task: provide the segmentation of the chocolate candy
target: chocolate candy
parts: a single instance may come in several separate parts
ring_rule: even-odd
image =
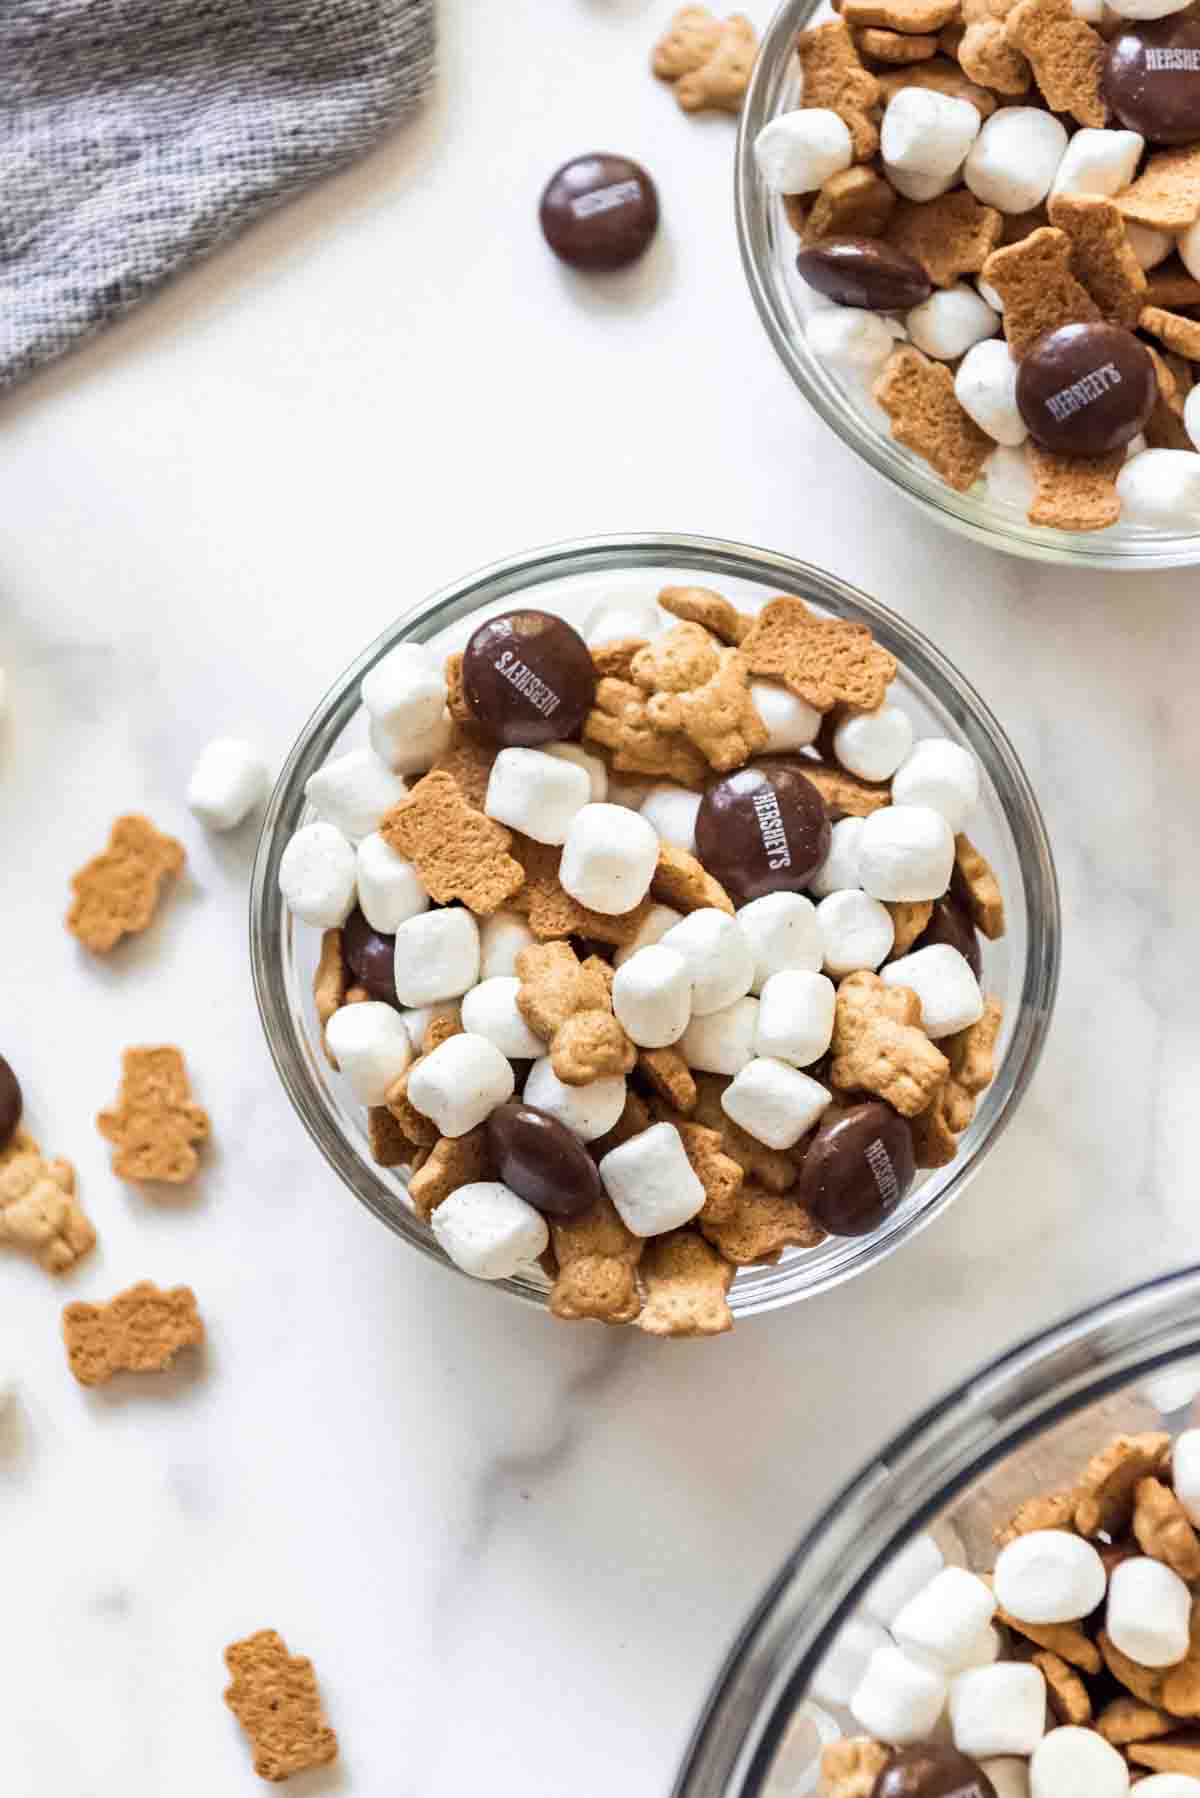
[[[895,1749],[876,1781],[870,1798],[996,1798],[995,1785],[975,1760],[949,1745],[926,1743]]]
[[[1124,446],[1145,427],[1158,397],[1155,367],[1147,349],[1131,332],[1109,324],[1074,322],[1042,334],[1027,350],[1019,363],[1015,385],[1018,410],[1036,443],[1058,454],[1098,457]]]
[[[656,187],[646,171],[630,159],[614,154],[591,153],[566,162],[551,178],[543,192],[539,214],[542,231],[551,249],[563,262],[588,271],[611,271],[635,260],[645,251],[657,228],[659,212]]]
[[[695,822],[695,839],[699,858],[739,905],[774,891],[801,891],[828,854],[831,832],[829,816],[819,792],[805,776],[802,759],[767,756],[714,781],[704,795]]]
[[[343,927],[342,940],[343,955],[352,974],[374,1000],[382,1000],[395,1006],[399,1004],[395,983],[394,960],[395,937],[375,931],[369,924],[360,909],[355,907]]]
[[[494,1108],[486,1122],[488,1146],[497,1177],[537,1210],[548,1215],[566,1217],[580,1215],[598,1201],[603,1193],[597,1169],[581,1140],[550,1114],[513,1099]]]
[[[933,290],[932,283],[919,262],[907,254],[877,239],[847,237],[827,239],[801,250],[795,259],[798,272],[810,286],[842,305],[880,311],[907,310],[929,298]]]
[[[0,1150],[6,1148],[15,1135],[23,1110],[23,1101],[21,1087],[11,1066],[4,1057],[0,1055]]]
[[[1187,12],[1151,22],[1127,23],[1109,44],[1103,82],[1104,96],[1121,124],[1159,145],[1188,145],[1200,137],[1200,21]]]
[[[492,739],[504,746],[534,746],[575,736],[592,706],[597,680],[587,644],[565,620],[542,611],[521,608],[488,620],[474,631],[463,654],[463,697],[474,716]]]
[[[966,959],[977,979],[982,977],[982,956],[978,936],[967,914],[954,894],[955,877],[960,878],[956,869],[952,879],[951,894],[934,901],[930,921],[913,946],[914,950],[936,944],[947,945],[957,950]]]
[[[915,1175],[915,1159],[911,1135],[905,1121],[882,1101],[871,1101],[846,1108],[827,1108],[802,1161],[795,1196],[832,1235],[862,1236],[877,1228],[905,1197]]]

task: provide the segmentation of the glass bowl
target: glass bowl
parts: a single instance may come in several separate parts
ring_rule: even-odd
[[[858,1606],[871,1581],[918,1530],[930,1530],[949,1561],[985,1572],[995,1563],[993,1532],[1027,1496],[1069,1486],[1085,1461],[1117,1433],[1190,1427],[1200,1420],[1200,1269],[1194,1268],[1138,1286],[1023,1342],[953,1391],[892,1440],[837,1496],[800,1542],[753,1613],[725,1663],[693,1738],[672,1798],[798,1798],[814,1789],[822,1710],[808,1710],[806,1695],[829,1644]],[[861,1733],[847,1715],[846,1733]]]
[[[759,176],[753,153],[754,141],[765,123],[798,105],[800,86],[793,44],[800,29],[834,15],[821,0],[783,0],[763,37],[741,117],[736,154],[735,203],[740,250],[749,287],[768,336],[792,378],[823,420],[874,469],[936,520],[994,548],[1037,559],[1089,568],[1163,568],[1200,562],[1200,532],[1172,533],[1119,524],[1101,532],[1078,534],[1030,525],[1021,508],[950,489],[922,459],[892,440],[887,419],[861,388],[853,388],[809,350],[804,323],[815,307],[826,305],[800,277],[794,265],[799,242],[786,217],[780,196],[771,193]]]
[[[982,794],[971,832],[995,869],[1007,901],[1008,932],[999,943],[985,945],[985,985],[1006,1003],[998,1072],[949,1166],[925,1176],[877,1232],[860,1238],[831,1238],[814,1250],[790,1249],[776,1265],[740,1269],[729,1299],[735,1316],[759,1312],[814,1294],[864,1270],[932,1220],[963,1188],[1011,1117],[1034,1072],[1047,1030],[1058,976],[1060,925],[1056,879],[1043,821],[1029,783],[1001,726],[956,669],[911,625],[864,594],[808,564],[754,548],[692,536],[648,535],[575,541],[516,556],[463,578],[401,615],[338,677],[305,725],[280,775],[267,809],[253,875],[250,914],[251,952],[256,995],[271,1054],[296,1111],[328,1161],[352,1192],[406,1243],[449,1267],[430,1231],[408,1204],[403,1174],[377,1166],[370,1157],[364,1112],[325,1061],[310,988],[321,932],[293,925],[278,892],[278,867],[285,844],[307,817],[304,783],[329,756],[366,740],[358,692],[363,677],[397,642],[428,642],[444,654],[461,647],[479,620],[519,600],[580,623],[599,598],[631,592],[652,596],[665,584],[682,581],[717,587],[748,611],[779,591],[797,594],[827,613],[865,622],[901,665],[893,691],[910,711],[920,734],[956,735],[974,751],[982,768]],[[550,1283],[534,1268],[498,1285],[514,1296],[544,1306]]]

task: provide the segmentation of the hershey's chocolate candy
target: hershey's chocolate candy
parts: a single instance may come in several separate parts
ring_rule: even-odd
[[[384,1001],[395,1006],[399,1004],[395,983],[394,963],[395,937],[378,932],[372,928],[359,908],[355,906],[342,930],[342,950],[347,965],[357,981],[366,989],[372,999]]]
[[[497,1178],[543,1214],[566,1217],[582,1214],[602,1197],[602,1187],[597,1169],[582,1141],[562,1123],[540,1109],[512,1100],[494,1108],[487,1120],[487,1141]]]
[[[913,945],[913,951],[935,944],[949,945],[964,956],[978,980],[982,974],[982,956],[978,935],[968,915],[954,894],[954,876],[950,894],[934,901],[929,923]]]
[[[908,1125],[892,1108],[881,1101],[869,1101],[852,1107],[826,1109],[804,1156],[794,1195],[829,1233],[840,1236],[864,1235],[876,1229],[905,1197],[915,1175],[915,1155]]]
[[[5,1149],[14,1137],[22,1115],[23,1107],[22,1091],[15,1072],[4,1057],[0,1055],[0,1150]]]
[[[1120,124],[1143,135],[1151,143],[1162,145],[1192,144],[1200,137],[1200,21],[1188,10],[1156,21],[1126,22],[1109,45],[1103,83],[1104,95]]]
[[[651,177],[641,166],[624,156],[591,152],[570,161],[557,170],[542,193],[539,216],[543,234],[554,253],[570,265],[589,271],[611,271],[635,260],[645,251],[657,228],[659,212],[657,193]]]
[[[1100,322],[1075,322],[1044,333],[1027,350],[1019,363],[1016,381],[1017,408],[1036,443],[1057,454],[1097,457],[1123,447],[1144,428],[1154,407],[1158,389],[1154,365],[1146,347],[1130,331]]]
[[[975,1760],[947,1744],[923,1743],[893,1750],[887,1765],[876,1779],[871,1798],[996,1798],[995,1785]]]
[[[469,708],[491,739],[505,746],[535,746],[576,735],[593,704],[596,682],[594,665],[585,641],[565,620],[544,611],[520,608],[481,623],[469,639],[463,658],[463,694]]]
[[[805,774],[801,758],[763,757],[712,782],[704,795],[695,822],[695,839],[699,858],[739,905],[774,891],[802,891],[828,853],[832,828],[824,801]]]
[[[825,239],[798,252],[796,259],[797,270],[807,283],[839,304],[879,311],[907,310],[928,299],[934,288],[923,267],[914,258],[878,239],[848,237]]]

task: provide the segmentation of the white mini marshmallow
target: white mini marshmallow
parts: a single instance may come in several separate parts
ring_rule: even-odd
[[[888,1627],[908,1601],[937,1575],[944,1565],[944,1556],[931,1535],[923,1533],[916,1536],[897,1553],[869,1587],[863,1601],[866,1612]]]
[[[983,472],[988,501],[1012,508],[1026,514],[1035,495],[1036,485],[1031,458],[1027,445],[1016,448],[998,446],[988,458]]]
[[[542,753],[574,764],[587,774],[590,785],[590,801],[600,803],[607,799],[609,780],[607,767],[602,759],[586,750],[579,744],[567,742],[545,744]]]
[[[353,907],[356,895],[356,862],[354,846],[331,823],[315,822],[302,827],[291,837],[282,854],[279,867],[279,889],[289,911],[303,922],[319,928],[342,926]]]
[[[993,336],[1000,329],[1000,318],[973,287],[961,282],[947,288],[937,290],[926,300],[906,313],[905,322],[911,341],[927,355],[942,361],[957,360],[978,343]]]
[[[1129,185],[1133,180],[1146,142],[1139,133],[1121,129],[1084,128],[1077,130],[1069,141],[1053,182],[1052,193],[1089,194],[1110,197]]]
[[[1102,1603],[1108,1583],[1104,1564],[1092,1543],[1062,1530],[1036,1530],[1016,1538],[1001,1550],[994,1569],[994,1587],[999,1604],[1017,1620],[1040,1625],[1075,1621],[1086,1617]]]
[[[1032,1754],[1044,1732],[1046,1709],[1046,1682],[1040,1670],[1033,1665],[1008,1661],[966,1671],[954,1677],[950,1685],[949,1700],[954,1746],[977,1761],[986,1757]]]
[[[894,805],[878,810],[865,819],[859,842],[859,876],[863,889],[875,899],[895,901],[911,901],[941,897],[948,889],[955,856],[954,835],[941,812],[924,806]]]
[[[704,907],[692,912],[665,934],[661,942],[681,953],[688,965],[693,983],[692,1010],[694,1019],[725,1008],[750,990],[755,973],[755,957],[749,941],[735,918],[714,908]]]
[[[921,1003],[922,1027],[932,1041],[953,1034],[978,1021],[984,1010],[983,996],[974,972],[960,951],[947,944],[931,944],[890,962],[882,971],[881,978],[887,986],[905,987],[915,992]]]
[[[790,111],[775,118],[760,130],[753,147],[759,175],[770,190],[784,195],[815,191],[834,175],[850,167],[854,155],[850,132],[838,114],[827,108],[813,107]]]
[[[431,910],[403,922],[395,932],[394,968],[397,997],[403,1006],[420,1006],[460,996],[478,982],[480,962],[479,930],[475,917],[463,906]]]
[[[501,909],[479,921],[480,945],[480,961],[479,974],[481,979],[515,975],[517,957],[522,949],[533,944],[537,939],[524,918],[506,909]]]
[[[785,970],[819,971],[822,964],[822,941],[815,905],[804,895],[780,891],[749,902],[737,912],[737,922],[750,947],[754,962],[751,992],[760,993],[770,976]]]
[[[805,747],[814,741],[821,727],[823,715],[779,684],[767,681],[751,681],[749,688],[751,701],[768,733],[764,753],[777,753]]]
[[[361,684],[361,701],[371,719],[378,723],[386,740],[400,742],[429,736],[442,718],[446,705],[447,691],[443,672],[425,646],[413,643],[402,643],[391,649],[364,677]]]
[[[358,900],[362,912],[373,929],[384,934],[393,935],[401,923],[428,910],[430,898],[412,862],[397,853],[379,833],[373,832],[359,842],[356,853]]]
[[[1200,1778],[1176,1773],[1154,1775],[1140,1782],[1137,1788],[1138,1798],[1200,1798]],[[1004,1798],[1003,1794],[998,1793],[997,1798]]]
[[[895,929],[892,916],[880,901],[856,888],[833,893],[819,902],[817,913],[823,948],[823,966],[826,973],[839,977],[856,971],[877,969],[891,951],[894,943]]]
[[[1116,477],[1116,489],[1122,505],[1122,522],[1154,529],[1193,532],[1200,530],[1200,459],[1193,451],[1151,448],[1127,461]]]
[[[887,702],[875,712],[849,712],[835,728],[833,735],[834,756],[843,767],[866,781],[881,782],[890,778],[912,749],[914,733],[911,719],[898,705]]]
[[[819,898],[824,898],[835,892],[859,888],[859,848],[864,822],[864,818],[851,816],[839,820],[832,826],[830,850],[826,858],[809,882],[809,891]]]
[[[881,1625],[867,1617],[851,1617],[843,1626],[827,1649],[812,1677],[809,1689],[819,1701],[841,1707],[847,1707],[872,1655],[887,1643],[888,1638]]]
[[[1176,239],[1169,233],[1126,220],[1125,230],[1128,243],[1143,270],[1153,269],[1166,260],[1176,247]]]
[[[1062,124],[1049,112],[1026,106],[1000,107],[984,124],[967,157],[963,171],[966,184],[979,200],[1005,213],[1021,213],[1037,208],[1049,193],[1068,144],[1068,135]]]
[[[488,781],[483,808],[486,815],[540,843],[557,846],[564,843],[573,820],[591,801],[591,781],[586,771],[572,763],[529,747],[503,748],[495,758]]]
[[[976,287],[982,298],[998,313],[1002,314],[1004,310],[1004,303],[1002,298],[995,288],[978,275],[975,280]]]
[[[642,923],[630,942],[617,948],[613,956],[613,967],[619,968],[643,948],[658,943],[667,932],[682,920],[683,914],[672,907],[654,903],[648,908]]]
[[[515,975],[499,975],[482,981],[464,994],[461,1003],[461,1017],[464,1030],[488,1038],[508,1059],[538,1059],[545,1053],[545,1043],[527,1025],[517,1005],[517,995],[521,982]]]
[[[369,720],[368,737],[371,749],[393,772],[402,775],[420,774],[428,770],[436,758],[450,745],[454,726],[447,710],[427,730],[419,733],[403,730],[395,731],[377,719]]]
[[[394,1082],[406,1071],[412,1059],[412,1043],[400,1013],[387,1003],[366,1001],[343,1006],[333,1013],[325,1027],[325,1043],[358,1101],[365,1106],[380,1106]]]
[[[953,98],[939,91],[912,86],[900,88],[887,105],[880,128],[880,151],[887,166],[907,173],[943,178],[958,171],[980,130],[981,118],[978,109],[965,100]]]
[[[651,825],[660,839],[691,854],[695,854],[695,822],[702,796],[672,784],[660,784],[653,787],[640,808],[640,813]]]
[[[1189,0],[1107,0],[1112,12],[1121,18],[1148,21],[1167,17],[1184,9]]]
[[[270,783],[270,776],[264,759],[252,745],[240,739],[220,738],[208,742],[195,763],[187,788],[187,802],[194,814],[211,829],[225,831],[233,829],[265,799]]]
[[[914,1658],[927,1660],[947,1674],[964,1666],[996,1611],[996,1599],[987,1585],[975,1575],[959,1567],[946,1567],[905,1605],[893,1622],[892,1633],[898,1645]]]
[[[897,1747],[927,1739],[941,1714],[947,1691],[945,1677],[935,1669],[912,1659],[890,1642],[876,1650],[867,1665],[862,1680],[852,1696],[849,1707],[856,1720],[868,1734]]]
[[[1185,1430],[1175,1441],[1172,1453],[1172,1467],[1174,1491],[1190,1521],[1194,1524],[1200,1524],[1200,1428]]]
[[[1014,447],[1024,442],[1029,433],[1017,406],[1015,389],[1017,365],[1006,342],[998,338],[976,343],[967,353],[955,374],[955,393],[962,408],[980,428],[998,444]]]
[[[641,1047],[660,1048],[678,1041],[686,1029],[691,1015],[691,977],[687,961],[676,951],[661,943],[645,947],[615,971],[612,987],[612,1005],[616,1017],[632,1041]]]
[[[895,806],[927,807],[941,814],[955,833],[962,830],[979,797],[980,781],[978,762],[971,751],[949,739],[927,738],[918,742],[896,772],[892,782],[892,799]]]
[[[1029,1766],[1031,1798],[1124,1798],[1130,1790],[1129,1768],[1122,1755],[1095,1730],[1077,1726],[1065,1726],[1048,1731],[1034,1751]]]
[[[585,1141],[592,1141],[614,1127],[624,1108],[626,1097],[626,1082],[622,1076],[605,1076],[581,1086],[568,1085],[560,1081],[553,1069],[548,1055],[534,1063],[526,1081],[523,1096],[528,1105],[547,1112]]]
[[[1200,387],[1193,387],[1189,392],[1184,403],[1183,420],[1185,429],[1194,446],[1200,450]]]
[[[982,1770],[992,1782],[997,1798],[1030,1798],[1028,1763],[1016,1758],[987,1759],[979,1763]]]
[[[441,1249],[456,1266],[475,1278],[497,1280],[511,1277],[522,1264],[537,1260],[550,1243],[546,1221],[532,1206],[500,1181],[471,1182],[453,1191],[433,1212],[430,1226]]]
[[[955,170],[945,175],[933,175],[900,168],[885,164],[884,172],[890,183],[901,196],[917,203],[923,203],[938,197],[955,186],[959,179],[959,171]]]
[[[759,1000],[745,996],[722,1008],[701,1017],[693,1016],[679,1044],[680,1051],[691,1069],[735,1076],[754,1058]]]
[[[826,1053],[830,1045],[835,1017],[836,990],[825,974],[802,970],[784,970],[770,976],[762,988],[756,1027],[755,1050],[757,1055],[776,1058],[801,1068],[808,1067]]]
[[[601,1182],[626,1226],[637,1237],[653,1237],[680,1227],[696,1215],[705,1202],[705,1190],[691,1166],[677,1128],[662,1121],[626,1140],[601,1158],[597,1166]]]
[[[756,1140],[777,1151],[789,1149],[815,1124],[832,1099],[832,1094],[816,1080],[780,1059],[759,1056],[751,1060],[733,1079],[720,1096],[724,1113]]]
[[[630,594],[616,593],[598,602],[588,614],[582,633],[589,645],[626,638],[651,638],[662,629],[663,619],[654,600]]]
[[[638,814],[613,803],[587,803],[573,817],[566,836],[559,868],[559,881],[566,892],[584,906],[607,915],[620,915],[633,909],[645,897],[657,866],[659,839],[651,825]]]
[[[1186,269],[1196,279],[1200,279],[1200,218],[1184,230],[1177,239],[1175,246]]]
[[[443,1137],[459,1138],[483,1122],[495,1108],[512,1097],[515,1085],[511,1064],[494,1043],[482,1036],[465,1031],[450,1037],[412,1066],[407,1085],[407,1098],[416,1110],[431,1118]]]
[[[879,368],[895,348],[895,340],[885,321],[877,314],[861,308],[835,305],[814,312],[806,323],[805,332],[810,349],[819,359],[845,369],[869,373]],[[751,683],[751,696],[753,701],[757,683]]]
[[[376,830],[385,814],[409,792],[405,782],[369,748],[352,751],[326,764],[309,777],[304,790],[308,801],[323,820],[333,825],[354,842]]]
[[[1189,1643],[1190,1592],[1181,1577],[1163,1563],[1143,1555],[1121,1562],[1111,1573],[1105,1617],[1108,1636],[1119,1650],[1144,1668],[1168,1667],[1186,1656]]]

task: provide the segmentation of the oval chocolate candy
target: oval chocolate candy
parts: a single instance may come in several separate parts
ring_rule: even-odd
[[[1075,322],[1044,333],[1027,349],[1017,368],[1016,399],[1019,412],[1035,442],[1054,453],[1096,458],[1123,447],[1145,428],[1158,396],[1154,363],[1146,347],[1131,332],[1110,324]]]
[[[464,652],[462,672],[464,700],[490,738],[504,746],[534,746],[576,735],[593,704],[597,677],[585,640],[564,620],[548,612],[519,608],[483,622],[471,636]]]
[[[489,1116],[486,1127],[489,1152],[498,1178],[538,1211],[551,1216],[570,1217],[584,1213],[601,1198],[603,1191],[597,1169],[582,1141],[555,1118],[540,1109],[513,1100],[496,1107]]]
[[[590,153],[571,160],[556,171],[542,193],[539,218],[547,244],[562,261],[586,271],[611,271],[636,260],[647,248],[657,228],[659,213],[657,192],[651,177],[641,166],[626,157],[605,153]]]
[[[1193,144],[1200,136],[1200,21],[1187,12],[1154,21],[1126,22],[1109,45],[1103,80],[1104,97],[1122,125],[1158,145]]]
[[[23,1110],[23,1098],[20,1084],[12,1067],[4,1057],[0,1055],[0,1150],[6,1148],[16,1134]]]
[[[349,970],[372,998],[398,1006],[394,969],[395,937],[375,931],[359,908],[355,906],[342,929],[342,952]]]
[[[802,891],[828,853],[832,828],[823,798],[804,774],[804,762],[800,758],[764,757],[712,782],[702,798],[695,822],[697,856],[739,905],[776,891]]]
[[[853,1106],[826,1110],[804,1156],[794,1195],[829,1233],[838,1236],[859,1236],[877,1229],[905,1196],[915,1175],[915,1158],[911,1134],[905,1121],[883,1101],[870,1101]]]
[[[802,249],[796,257],[796,268],[804,280],[817,291],[843,305],[885,312],[910,309],[930,297],[934,287],[923,267],[913,257],[881,241],[867,238],[846,237],[826,239]]]
[[[930,921],[912,946],[914,950],[933,945],[948,945],[963,955],[978,980],[982,975],[982,956],[978,935],[969,917],[953,893],[953,875],[951,893],[933,901]]]
[[[876,1779],[870,1798],[996,1798],[996,1787],[977,1761],[948,1744],[920,1743],[893,1750],[888,1762]]]

